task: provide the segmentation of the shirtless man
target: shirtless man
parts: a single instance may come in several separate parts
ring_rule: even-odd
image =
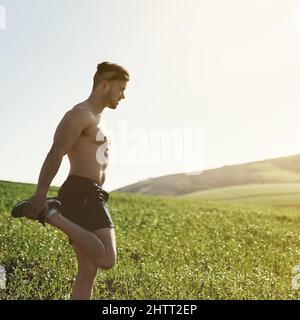
[[[99,127],[102,112],[105,107],[115,110],[120,100],[125,98],[124,93],[129,77],[128,72],[121,66],[106,62],[97,65],[92,92],[87,100],[75,106],[64,115],[56,130],[52,146],[42,166],[36,191],[24,209],[25,216],[30,219],[37,219],[40,212],[45,211],[45,221],[64,232],[69,238],[75,252],[78,262],[78,273],[72,291],[72,299],[91,299],[93,284],[98,268],[109,269],[113,267],[116,261],[116,244],[114,226],[107,205],[108,193],[102,189],[105,178],[105,172],[108,160],[108,140]],[[70,171],[68,177],[59,190],[58,197],[62,205],[60,211],[53,214],[48,214],[48,206],[46,198],[49,187],[60,166],[62,158],[67,153],[70,163]]]

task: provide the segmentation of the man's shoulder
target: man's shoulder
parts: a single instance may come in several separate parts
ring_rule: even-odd
[[[61,123],[64,124],[74,124],[86,127],[91,125],[94,121],[94,117],[92,113],[88,110],[81,104],[79,104],[66,111],[64,115]]]
[[[84,103],[80,103],[74,106],[65,113],[65,117],[66,116],[73,118],[81,118],[92,121],[94,117],[92,112],[85,107]]]
[[[76,113],[81,114],[79,113],[89,115],[91,116],[92,114],[91,110],[89,110],[86,106],[84,102],[80,103],[79,103],[74,106],[70,109],[67,111],[74,114]]]

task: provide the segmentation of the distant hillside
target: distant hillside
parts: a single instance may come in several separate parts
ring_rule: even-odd
[[[215,169],[205,170],[201,175],[195,175],[177,174],[158,177],[149,179],[114,190],[115,191],[154,195],[176,196],[209,189],[249,184],[274,183],[295,183],[300,182],[300,154],[293,156],[285,157],[235,165],[230,165]]]
[[[179,196],[181,198],[186,199],[190,198],[194,199],[196,198],[200,200],[202,199],[209,200],[227,202],[251,203],[257,205],[264,205],[276,207],[300,207],[300,183],[274,183],[270,184],[251,184],[225,187],[199,191]]]

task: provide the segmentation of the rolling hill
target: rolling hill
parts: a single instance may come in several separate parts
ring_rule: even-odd
[[[200,175],[175,174],[152,178],[114,190],[120,192],[129,192],[141,194],[171,196],[179,196],[206,190],[244,185],[261,184],[279,184],[300,183],[300,154],[292,156],[259,161],[236,165],[230,165],[219,168],[207,170],[203,171]]]
[[[248,204],[249,203],[257,205],[263,205],[277,207],[300,207],[300,183],[274,183],[272,184],[254,184],[233,186],[218,188],[195,192],[179,196],[179,198],[187,199],[189,198],[227,202],[236,202]]]

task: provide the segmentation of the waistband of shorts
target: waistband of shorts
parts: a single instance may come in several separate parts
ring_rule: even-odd
[[[90,178],[81,176],[75,175],[72,174],[67,177],[67,180],[79,181],[93,183],[97,184],[100,188],[101,187],[99,183],[97,181]]]
[[[109,198],[109,193],[104,190],[98,182],[94,180],[87,177],[80,176],[74,175],[69,175],[61,187],[59,193],[68,194],[70,195],[68,196],[75,196],[79,198],[84,197],[88,195],[95,196],[105,202],[108,202]]]
[[[76,175],[69,175],[66,180],[65,183],[69,182],[73,183],[77,183],[81,185],[91,186],[92,188],[105,193],[106,194],[108,194],[108,192],[104,190],[100,184],[97,181],[90,178]]]

